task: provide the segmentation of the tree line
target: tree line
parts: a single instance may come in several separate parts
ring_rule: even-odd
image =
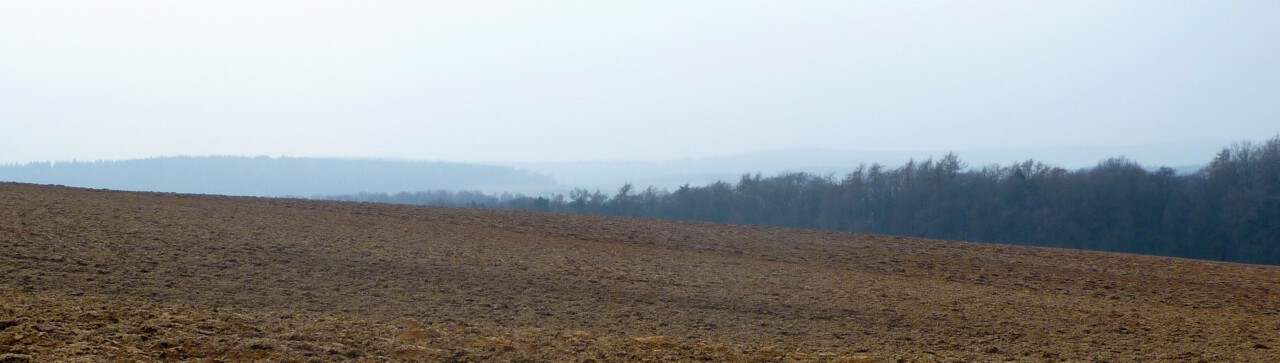
[[[1138,253],[1252,263],[1280,264],[1280,136],[1261,143],[1242,142],[1223,149],[1206,167],[1192,174],[1179,174],[1167,167],[1148,169],[1123,157],[1104,160],[1095,166],[1073,171],[1033,161],[969,168],[956,154],[916,161],[892,168],[877,164],[859,166],[843,176],[788,173],[772,176],[744,175],[735,182],[721,181],[701,186],[684,185],[673,191],[650,187],[641,190],[628,183],[612,194],[582,189],[547,196],[501,195],[441,191],[417,193],[347,195],[335,199],[644,217],[872,233],[944,239]]]

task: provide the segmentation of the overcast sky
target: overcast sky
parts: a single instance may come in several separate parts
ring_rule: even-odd
[[[214,154],[373,157],[482,162],[681,158],[799,147],[872,150],[904,150],[1133,145],[1192,140],[1263,140],[1280,131],[1280,1],[439,1],[0,1],[0,162]]]

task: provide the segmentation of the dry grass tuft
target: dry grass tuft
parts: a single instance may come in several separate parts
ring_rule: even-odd
[[[419,346],[406,346],[398,349],[392,354],[392,358],[403,361],[413,361],[426,360],[430,358],[441,356],[444,352],[444,350]]]
[[[852,355],[848,356],[841,356],[831,361],[834,363],[875,363],[880,362],[875,357],[867,355]]]
[[[428,340],[439,336],[439,333],[435,331],[421,328],[407,328],[400,331],[397,335],[397,339],[404,341],[413,342]]]
[[[652,348],[667,348],[675,346],[675,343],[670,339],[665,336],[646,336],[644,337],[636,337],[631,339],[632,344],[643,347]]]

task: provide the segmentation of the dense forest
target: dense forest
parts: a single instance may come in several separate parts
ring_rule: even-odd
[[[439,188],[452,190],[473,189],[491,192],[516,191],[531,193],[552,190],[558,186],[553,178],[507,167],[457,163],[360,159],[216,156],[184,156],[115,161],[81,161],[50,163],[46,162],[0,166],[0,180],[29,183],[123,190],[259,196],[270,197],[349,193],[353,191],[390,192]]]
[[[847,231],[948,239],[1152,254],[1251,263],[1280,264],[1280,136],[1263,143],[1240,143],[1221,150],[1207,167],[1193,174],[1179,174],[1169,168],[1146,169],[1130,159],[1112,157],[1093,167],[1072,171],[1033,161],[971,168],[952,153],[937,160],[911,161],[893,169],[881,165],[861,166],[842,176],[787,173],[774,176],[744,175],[735,183],[721,181],[702,186],[685,185],[673,191],[625,185],[612,194],[580,189],[550,196],[494,195],[472,192],[368,193],[330,197],[344,200],[441,205],[630,216]]]

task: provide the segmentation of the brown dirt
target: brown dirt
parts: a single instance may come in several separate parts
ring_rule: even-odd
[[[742,226],[568,215],[274,199],[118,192],[0,183],[0,362],[138,360],[277,361],[823,361],[864,362],[925,361],[1280,361],[1280,268],[1157,257]]]

